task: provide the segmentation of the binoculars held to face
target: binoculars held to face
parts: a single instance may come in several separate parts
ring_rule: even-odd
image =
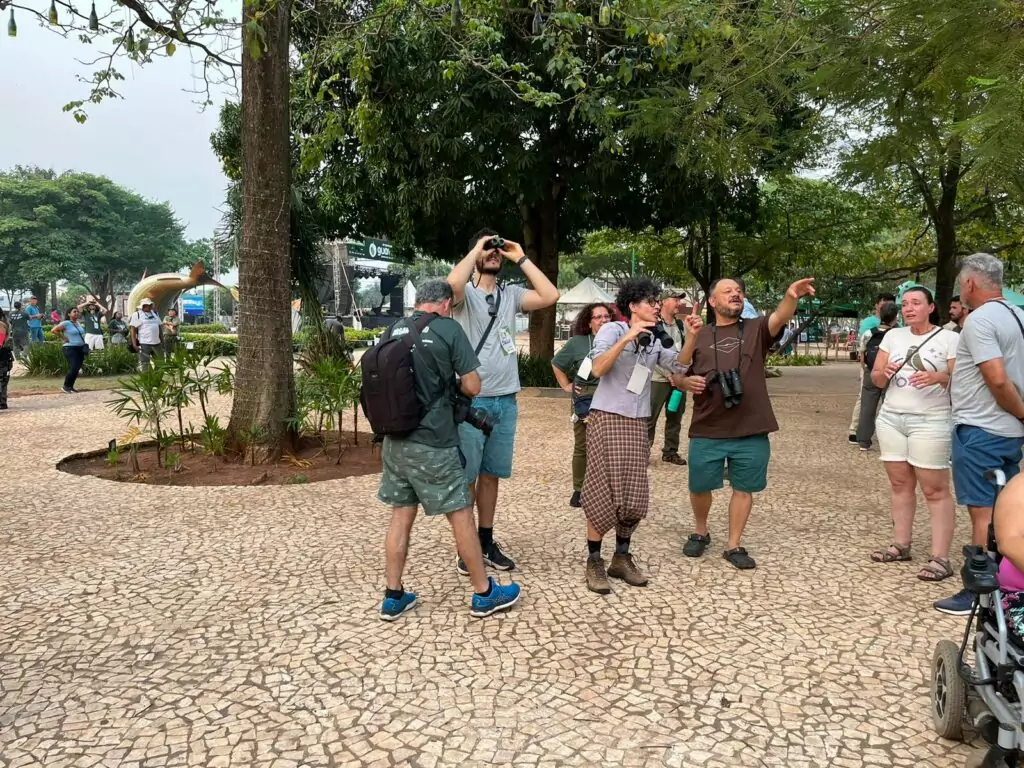
[[[485,242],[484,246],[484,250],[502,250],[507,242],[501,236],[494,236]]]

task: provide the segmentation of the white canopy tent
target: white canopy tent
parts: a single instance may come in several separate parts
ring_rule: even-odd
[[[557,302],[560,317],[563,322],[572,322],[582,307],[588,304],[600,302],[607,303],[613,303],[613,298],[594,281],[589,277],[584,279],[570,290],[561,295]]]

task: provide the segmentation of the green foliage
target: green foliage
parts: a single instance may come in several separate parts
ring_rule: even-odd
[[[200,356],[227,357],[233,357],[237,355],[238,349],[237,337],[227,337],[209,334],[194,334],[190,331],[179,335],[181,345],[192,343],[194,352]]]
[[[138,358],[124,346],[110,345],[103,350],[93,351],[86,356],[82,369],[82,376],[111,376],[132,373],[137,369]],[[67,375],[68,365],[61,345],[56,342],[40,344],[33,344],[29,346],[23,358],[27,376],[38,377],[53,377]]]
[[[518,367],[520,382],[523,387],[557,387],[558,385],[553,373],[550,360],[520,351],[517,356]]]
[[[230,332],[226,326],[220,323],[209,323],[205,324],[199,324],[182,326],[182,331],[190,335],[211,334],[229,334]]]
[[[765,363],[766,367],[814,367],[824,365],[824,358],[820,355],[801,355],[795,354],[788,356],[774,354],[768,356]]]
[[[339,440],[339,463],[344,445],[341,439],[343,415],[350,407],[354,409],[354,426],[356,423],[361,383],[361,369],[342,359],[327,357],[312,362],[296,376],[296,392],[297,402],[296,415],[290,425],[294,431],[316,435],[326,442],[326,433],[337,428]],[[353,432],[354,441],[358,444],[358,432],[355,428]]]
[[[0,287],[16,288],[63,279],[85,282],[92,293],[102,298],[133,285],[144,272],[173,271],[187,264],[190,252],[183,236],[183,227],[167,203],[153,203],[103,177],[74,172],[58,175],[48,170],[17,168],[0,176]]]

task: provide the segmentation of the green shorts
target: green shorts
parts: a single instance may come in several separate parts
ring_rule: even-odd
[[[727,464],[730,484],[734,490],[750,493],[762,492],[767,486],[767,473],[771,450],[768,434],[737,438],[690,438],[688,446],[688,473],[689,489],[691,493],[705,493],[724,488],[724,472]]]
[[[385,437],[382,453],[383,471],[377,496],[380,501],[392,507],[400,507],[421,505],[427,515],[442,515],[451,513],[471,506],[471,498],[458,447],[439,448],[412,441]]]

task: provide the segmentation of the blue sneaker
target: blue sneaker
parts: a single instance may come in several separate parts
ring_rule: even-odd
[[[381,606],[380,613],[380,618],[385,621],[395,621],[403,614],[414,607],[417,601],[417,597],[415,593],[406,591],[401,598],[385,598]]]
[[[489,616],[500,611],[509,609],[519,601],[521,590],[519,585],[515,583],[504,585],[498,584],[492,576],[489,580],[491,587],[490,595],[486,597],[478,594],[473,595],[471,603],[471,616],[480,618]]]
[[[933,607],[940,612],[950,615],[957,616],[966,616],[971,613],[975,599],[973,595],[965,589],[948,598],[934,602]]]

